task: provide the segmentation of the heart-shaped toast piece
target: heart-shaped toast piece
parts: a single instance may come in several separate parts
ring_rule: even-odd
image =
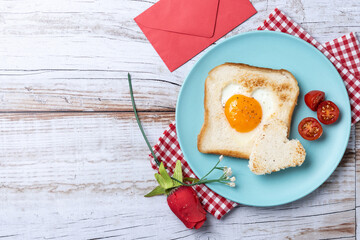
[[[291,140],[287,139],[288,128],[284,122],[278,119],[273,119],[263,125],[262,130],[260,128],[249,158],[249,167],[252,172],[258,175],[268,174],[290,167],[300,166],[304,162],[306,154],[305,150],[299,141],[300,140]]]

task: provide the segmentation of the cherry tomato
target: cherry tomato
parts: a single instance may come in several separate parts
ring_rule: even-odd
[[[307,93],[304,98],[306,105],[313,111],[317,111],[318,105],[325,100],[325,93],[321,91],[315,90],[314,90]]]
[[[307,140],[312,141],[317,139],[322,135],[323,131],[321,124],[314,118],[310,117],[306,117],[308,118],[305,118],[300,122],[298,126],[298,130],[300,134],[303,138]]]
[[[338,118],[340,113],[339,109],[336,104],[330,101],[325,101],[321,103],[320,103],[317,110],[317,116],[320,122],[327,125],[331,124],[337,121]]]

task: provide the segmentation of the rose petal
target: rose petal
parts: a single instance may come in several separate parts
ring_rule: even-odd
[[[191,228],[196,227],[197,223],[199,225],[198,228],[202,226],[206,219],[206,213],[201,204],[196,194],[196,193],[192,187],[181,186],[168,196],[167,200],[170,208],[177,217],[184,223],[186,227]]]
[[[203,221],[196,223],[197,224],[193,227],[196,229],[199,229],[204,223],[206,221],[206,217]]]
[[[190,222],[182,221],[186,227],[190,229],[194,228],[194,226],[198,223],[194,222]]]

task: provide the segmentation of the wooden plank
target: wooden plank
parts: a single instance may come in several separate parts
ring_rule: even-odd
[[[294,238],[315,239],[337,237],[353,237],[355,233],[355,175],[355,150],[349,148],[341,163],[332,176],[318,189],[307,197],[286,205],[270,208],[260,208],[241,206],[219,221],[208,215],[208,221],[202,229],[195,231],[184,228],[182,224],[169,210],[164,197],[144,198],[143,195],[155,186],[154,173],[148,162],[148,151],[139,131],[132,113],[10,113],[1,115],[0,122],[0,175],[2,180],[0,186],[0,215],[8,217],[0,219],[0,236],[13,235],[18,238],[102,238],[113,237],[128,239],[165,236],[189,239],[213,236],[219,239],[237,237],[244,239],[255,239],[269,237],[278,239],[287,237]],[[165,127],[174,119],[174,113],[142,113],[141,118],[151,143],[155,143]]]
[[[0,111],[132,111],[132,108],[127,77],[127,72],[117,71],[73,71],[65,70],[61,71],[45,70],[36,70],[34,71],[0,71],[0,110]],[[132,73],[134,95],[136,99],[137,108],[141,111],[174,111],[177,97],[180,89],[180,84],[177,79],[169,78],[161,79],[149,73],[138,73]]]
[[[357,237],[360,233],[360,225],[359,221],[360,215],[360,125],[358,124],[355,125],[356,131],[356,139],[355,143],[356,151],[356,182],[355,186],[356,198],[356,231]]]
[[[152,5],[153,1],[124,1],[108,0],[106,4],[100,4],[96,0],[93,5],[85,1],[77,1],[77,3],[62,4],[58,11],[51,3],[43,0],[31,6],[23,0],[18,0],[15,8],[11,1],[5,3],[0,12],[4,23],[1,28],[2,35],[0,39],[0,59],[2,63],[1,69],[70,69],[113,70],[150,72],[160,75],[169,73],[165,66],[133,20],[141,12]],[[275,7],[281,8],[301,24],[305,24],[307,29],[321,42],[330,40],[350,31],[360,31],[359,19],[360,7],[359,1],[352,1],[351,14],[346,14],[348,8],[339,0],[334,1],[339,10],[334,11],[332,7],[324,7],[327,2],[323,0],[315,2],[306,1],[304,5],[301,1],[288,2],[281,0],[270,3],[264,0],[252,1],[259,13],[241,25],[224,38],[246,31],[255,30]],[[193,61],[174,73],[181,72],[183,77],[193,65]],[[315,18],[317,9],[316,4],[319,8],[322,18]]]

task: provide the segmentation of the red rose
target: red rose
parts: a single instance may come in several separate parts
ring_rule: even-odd
[[[199,229],[203,225],[206,220],[206,213],[202,206],[196,193],[192,187],[184,186],[180,186],[170,193],[167,199],[168,204],[173,213],[182,221],[187,228],[192,228]]]

